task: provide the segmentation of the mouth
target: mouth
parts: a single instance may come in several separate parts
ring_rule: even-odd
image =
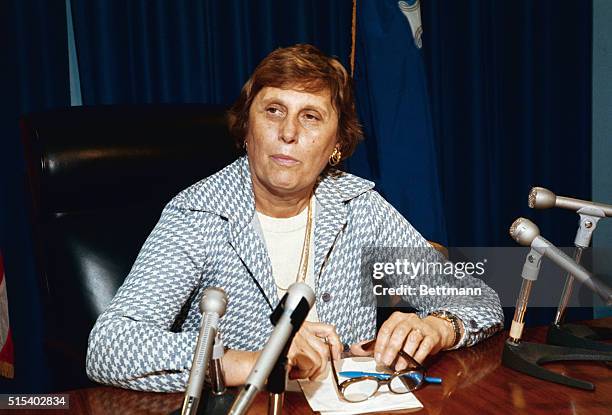
[[[299,163],[299,160],[293,158],[287,155],[281,154],[276,154],[269,157],[276,163],[282,166],[293,166]]]

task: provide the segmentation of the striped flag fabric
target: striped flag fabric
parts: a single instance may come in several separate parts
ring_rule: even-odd
[[[347,162],[349,171],[374,181],[379,192],[429,240],[445,245],[447,241],[446,228],[433,127],[430,111],[426,75],[422,53],[423,40],[419,0],[398,1],[394,0],[358,0],[354,10],[355,25],[354,32],[354,75],[356,103],[366,139]]]
[[[0,376],[7,378],[14,378],[14,354],[11,331],[9,322],[8,307],[8,301],[6,283],[2,254],[0,251]]]

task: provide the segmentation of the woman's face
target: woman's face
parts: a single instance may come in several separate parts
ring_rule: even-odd
[[[294,89],[283,89],[272,87],[264,87],[256,96],[250,108],[246,144],[255,192],[262,188],[276,196],[285,196],[298,195],[310,191],[324,168],[337,143],[338,116],[332,105],[329,90],[312,93]]]

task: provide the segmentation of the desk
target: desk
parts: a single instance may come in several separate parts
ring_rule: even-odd
[[[430,374],[444,378],[444,385],[429,385],[415,393],[424,405],[424,409],[412,413],[420,415],[450,414],[454,415],[469,414],[583,414],[587,415],[612,414],[612,370],[601,363],[558,363],[546,365],[551,369],[576,377],[588,380],[596,384],[596,390],[592,392],[580,390],[543,381],[514,371],[501,365],[501,351],[508,332],[503,332],[472,348],[442,353],[432,358]],[[182,394],[162,394],[137,392],[107,387],[70,391],[71,413],[101,415],[130,414],[167,414],[182,404]],[[293,415],[313,414],[301,393],[288,393],[285,399],[284,413]],[[544,327],[525,330],[524,340],[542,342],[547,331]],[[265,414],[267,410],[267,397],[260,393],[249,414]],[[612,318],[597,321],[597,324],[612,324]]]

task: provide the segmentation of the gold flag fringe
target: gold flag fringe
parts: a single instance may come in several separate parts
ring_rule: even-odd
[[[13,364],[6,362],[0,362],[0,376],[11,379],[14,378],[14,368]]]

